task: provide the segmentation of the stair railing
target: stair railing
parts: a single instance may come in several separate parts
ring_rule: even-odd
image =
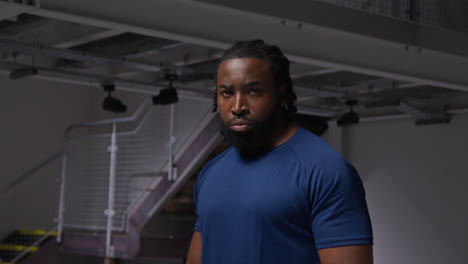
[[[81,231],[88,230],[94,232],[106,232],[105,247],[100,255],[111,258],[115,257],[114,240],[113,232],[126,233],[129,229],[136,231],[135,226],[130,227],[127,218],[129,213],[135,214],[135,206],[142,206],[141,199],[145,199],[144,194],[160,185],[169,186],[177,180],[177,168],[175,164],[176,141],[175,130],[176,121],[175,114],[175,104],[165,108],[153,107],[149,100],[145,100],[135,113],[130,117],[71,125],[66,131],[60,185],[60,200],[58,208],[58,230],[57,241],[62,242],[64,233],[64,229]],[[181,141],[177,142],[179,150],[184,144],[191,143],[186,139],[193,136],[193,132],[199,128],[200,121],[212,116],[208,111],[209,104],[202,104],[208,109],[201,111],[199,105],[191,106],[197,109],[201,119],[188,119],[191,128],[179,129]],[[115,243],[122,243],[122,236],[115,236]],[[112,132],[102,130],[112,125]],[[94,166],[93,170],[86,170],[90,166]],[[108,192],[105,199],[103,192]],[[85,209],[80,212],[80,206]],[[92,132],[86,130],[97,130]]]
[[[83,128],[99,127],[112,125],[112,131],[110,135],[110,144],[107,149],[109,153],[109,172],[107,196],[107,206],[103,212],[106,217],[106,225],[105,229],[106,233],[106,243],[105,256],[113,258],[112,231],[115,230],[114,221],[116,211],[114,207],[115,206],[116,178],[117,156],[118,147],[117,142],[117,125],[138,121],[141,120],[134,131],[121,132],[120,134],[131,134],[140,129],[142,124],[151,111],[147,111],[150,104],[150,99],[146,99],[135,112],[134,114],[128,117],[113,119],[103,120],[78,124],[73,124],[68,127],[65,133],[65,144],[62,159],[62,167],[60,181],[60,194],[58,210],[58,214],[57,241],[60,242],[62,241],[63,232],[65,224],[64,217],[65,213],[66,195],[67,166],[69,165],[70,147],[71,142],[73,139],[72,133],[77,130]],[[75,139],[92,137],[96,135],[83,135]],[[103,137],[105,138],[109,136],[106,132],[105,134],[99,134],[98,137]],[[123,218],[121,223],[126,222]],[[122,227],[119,231],[123,231]]]
[[[191,125],[188,130],[186,125],[183,130],[184,136],[176,137],[175,129],[176,121],[174,104],[167,108],[157,108],[152,106],[150,100],[145,100],[133,115],[128,117],[71,125],[66,130],[63,150],[58,151],[16,179],[9,185],[0,191],[0,195],[6,194],[16,187],[21,185],[42,169],[52,163],[60,161],[62,156],[60,177],[57,181],[58,197],[54,199],[57,203],[58,213],[54,224],[40,229],[52,232],[57,231],[57,241],[62,242],[64,229],[87,229],[106,233],[106,242],[104,255],[108,257],[114,257],[112,232],[126,232],[128,227],[126,219],[129,213],[135,214],[135,204],[139,206],[144,195],[141,191],[128,197],[129,201],[124,209],[115,207],[123,197],[115,197],[128,190],[122,191],[122,186],[132,185],[129,179],[134,176],[137,178],[143,175],[144,183],[139,183],[137,187],[146,190],[154,189],[164,177],[166,182],[176,182],[171,188],[171,193],[180,185],[175,162],[181,158],[174,155],[191,144],[190,137],[196,136],[211,119],[212,115],[209,110],[200,113],[201,118],[191,120]],[[90,140],[88,146],[94,147],[93,143],[106,144],[99,153],[107,156],[103,163],[107,168],[107,206],[102,207],[101,215],[106,218],[106,225],[86,225],[66,222],[72,207],[67,208],[70,201],[79,203],[74,196],[69,196],[70,187],[75,186],[70,172],[84,164],[73,164],[77,157],[75,150],[85,140]],[[127,182],[122,182],[122,170],[130,171],[125,163],[126,156],[136,155],[132,161],[140,159],[139,153],[133,153],[134,149],[125,150],[128,145],[147,143],[148,138],[132,141],[127,138],[141,136],[142,131],[146,131],[145,137],[155,138],[154,131],[158,131],[158,135],[167,145],[161,144],[156,148],[165,149],[161,155],[151,161],[146,156],[145,160],[158,165],[150,166],[145,165],[142,170],[136,170],[127,178]],[[162,129],[155,123],[168,121],[169,133],[169,139],[165,131],[162,135],[161,130],[166,131],[167,125],[161,125]],[[87,162],[93,162],[96,155],[87,157],[85,153],[84,158]],[[113,127],[111,133],[101,130],[109,126]],[[158,201],[158,205],[153,208],[147,217],[155,212],[160,205]],[[40,238],[39,243],[51,235],[47,234]],[[28,248],[17,259],[29,253]],[[83,130],[97,130],[99,133],[92,133]],[[91,184],[83,187],[90,188],[96,187]],[[152,157],[154,153],[144,153]],[[94,200],[89,205],[96,206]],[[155,115],[160,117],[154,122]],[[88,176],[84,181],[93,178]],[[186,178],[185,172],[181,177]],[[60,167],[57,162],[54,166]],[[155,147],[155,142],[150,143]],[[169,197],[166,193],[163,197]]]
[[[64,151],[60,150],[55,152],[16,178],[9,184],[0,191],[1,200],[13,208],[4,208],[4,211],[12,215],[8,218],[4,219],[2,223],[14,229],[7,231],[11,234],[4,241],[0,242],[0,247],[13,249],[7,255],[3,255],[3,262],[15,263],[28,254],[41,243],[57,231],[57,219],[54,219],[55,214],[51,210],[55,207],[54,203],[58,201],[58,187],[54,188],[54,184],[50,184],[57,182],[56,177],[52,171],[59,168],[59,161]],[[29,192],[23,188],[31,188],[32,184],[35,190],[45,188],[48,190],[41,192],[40,197],[35,197],[24,194]],[[15,235],[21,232],[21,236]],[[11,223],[6,222],[11,221]]]

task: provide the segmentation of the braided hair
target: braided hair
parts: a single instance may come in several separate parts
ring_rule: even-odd
[[[241,41],[237,42],[230,48],[225,51],[218,66],[225,60],[240,58],[256,58],[264,60],[268,62],[274,79],[277,85],[286,84],[286,89],[284,97],[281,102],[281,105],[284,111],[290,116],[297,112],[297,108],[295,104],[297,97],[293,90],[291,77],[289,71],[289,61],[278,47],[274,45],[266,45],[263,40],[250,40],[248,41]],[[213,112],[217,112],[217,90],[215,90],[214,99]]]

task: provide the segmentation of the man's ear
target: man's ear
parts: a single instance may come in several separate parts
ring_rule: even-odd
[[[286,97],[287,89],[287,85],[286,83],[282,83],[279,87],[279,94],[280,98],[284,98]]]
[[[278,99],[279,107],[282,109],[286,110],[287,108],[287,102],[286,98],[287,90],[287,85],[288,84],[284,83],[279,86],[278,95]]]

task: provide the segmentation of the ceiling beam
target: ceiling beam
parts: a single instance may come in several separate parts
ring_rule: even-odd
[[[350,31],[346,32],[332,27],[319,21],[303,21],[266,14],[257,13],[195,1],[177,0],[140,0],[138,6],[125,1],[101,0],[103,1],[83,0],[78,2],[73,0],[42,0],[41,7],[30,13],[39,15],[102,27],[219,48],[226,48],[237,40],[243,39],[262,38],[281,47],[291,60],[328,68],[334,68],[403,81],[420,83],[464,91],[468,91],[468,76],[466,72],[468,65],[468,58],[462,52],[454,52],[443,47],[424,48],[427,40],[434,39],[451,39],[445,42],[456,42],[459,47],[458,51],[465,49],[468,45],[468,36],[427,27],[361,12],[341,17],[342,23],[348,23],[356,27],[363,26],[367,28],[380,23],[385,19],[384,29],[378,27],[381,32],[405,31],[404,39],[372,37]],[[327,15],[343,13],[343,9],[337,6],[327,5]],[[323,9],[307,9],[308,17],[323,17]],[[358,25],[349,19],[359,19]],[[133,12],[127,12],[131,6]]]
[[[171,70],[189,73],[193,72],[193,70],[189,68],[165,63],[152,63],[133,60],[122,57],[117,57],[117,58],[99,55],[73,50],[52,47],[40,44],[30,44],[4,39],[0,39],[0,50],[17,52],[19,53],[36,54],[64,59],[67,59],[85,62],[89,62],[103,64],[107,64],[132,68],[144,71],[157,72],[163,69],[171,69]]]
[[[407,102],[401,101],[398,105],[398,109],[399,109],[403,112],[411,115],[415,117],[420,119],[424,119],[441,118],[445,116],[445,113],[433,113],[425,111]]]
[[[296,79],[306,77],[317,76],[324,75],[332,73],[340,72],[342,70],[338,69],[322,69],[320,70],[315,70],[307,72],[296,74],[292,74],[291,77],[292,79]]]
[[[15,3],[12,1],[0,1],[0,21],[6,19],[16,19],[16,16],[22,13],[29,12],[35,9],[38,5],[37,1],[24,2],[20,3]]]
[[[441,124],[446,124],[450,123],[451,118],[450,114],[446,113],[446,111],[437,113],[429,112],[423,110],[407,102],[400,102],[399,106],[398,104],[398,109],[405,113],[406,113],[416,118],[415,123],[417,125]]]
[[[62,48],[66,49],[85,44],[95,41],[103,39],[122,34],[124,31],[114,29],[110,29],[108,30],[104,30],[82,36],[76,37],[75,39],[71,39],[58,43],[54,44],[53,46],[57,48]]]
[[[321,107],[317,107],[304,105],[297,105],[298,111],[298,113],[302,114],[318,116],[332,118],[336,117],[340,112],[339,110],[329,109]]]
[[[468,36],[463,32],[456,32],[435,26],[426,26],[417,22],[406,20],[402,17],[395,18],[390,16],[376,14],[371,11],[361,10],[331,3],[320,1],[301,0],[279,1],[272,5],[270,0],[258,0],[254,1],[246,0],[197,0],[195,1],[202,2],[275,17],[284,18],[286,23],[290,20],[295,21],[297,25],[304,24],[316,25],[341,31],[386,40],[397,43],[403,43],[415,47],[437,51],[445,53],[468,56],[468,50],[459,41],[466,43],[468,40]],[[382,9],[399,8],[393,4],[399,1],[387,1],[389,3]],[[457,38],[456,42],[446,41],[439,41],[445,39]],[[441,12],[441,10],[433,10],[432,12]]]
[[[294,90],[297,91],[311,95],[315,95],[321,97],[343,97],[348,95],[349,94],[345,92],[347,91],[338,91],[334,90],[329,87],[325,87],[325,88],[320,86],[312,87],[305,87],[301,86],[293,85]],[[306,96],[302,99],[298,98],[298,101],[303,101],[312,99]]]
[[[119,78],[118,77],[92,74],[60,70],[43,67],[34,67],[35,71],[34,75],[28,76],[31,78],[35,78],[82,85],[86,86],[101,87],[102,83],[107,82],[111,82],[115,84],[117,90],[127,91],[144,94],[154,95],[158,93],[160,89],[168,88],[167,86],[158,84],[139,81]],[[187,98],[198,98],[210,101],[212,100],[212,92],[199,90],[180,85],[173,87],[178,90],[180,97]],[[0,61],[0,70],[7,74],[13,71],[26,67],[30,67],[32,66],[22,64]]]

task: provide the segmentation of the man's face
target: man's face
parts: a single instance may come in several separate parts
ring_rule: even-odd
[[[239,138],[242,142],[238,144],[246,144],[252,147],[259,144],[261,145],[267,136],[268,131],[274,124],[279,108],[279,98],[280,90],[275,82],[271,72],[269,63],[261,59],[251,58],[243,58],[239,59],[229,59],[222,62],[218,68],[217,77],[217,100],[219,115],[224,125],[224,132],[227,137],[234,137],[235,142]]]

